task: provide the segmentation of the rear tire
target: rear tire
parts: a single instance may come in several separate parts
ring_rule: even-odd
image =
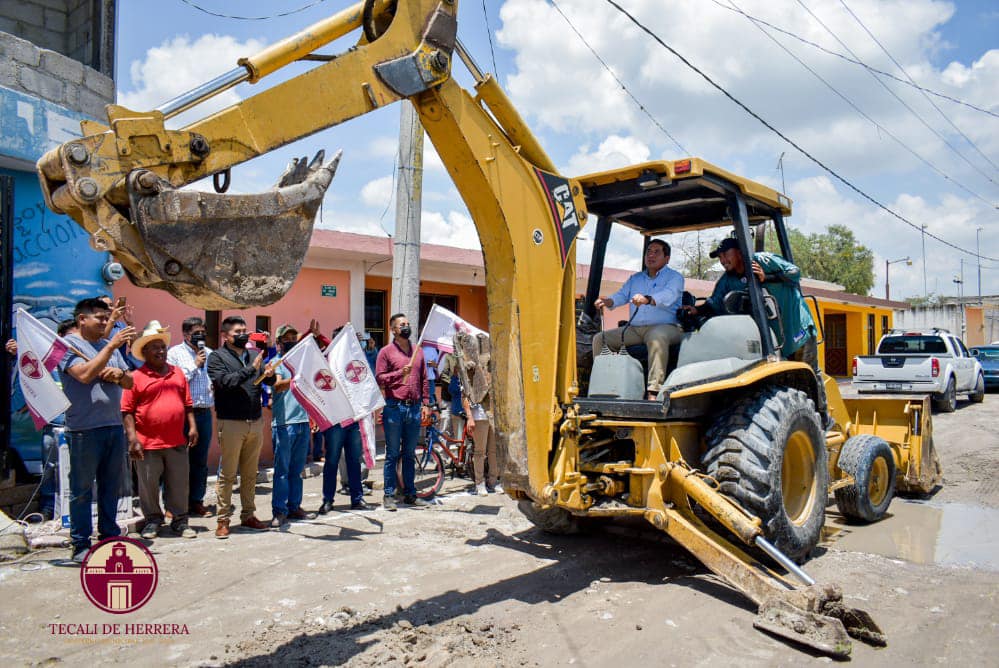
[[[523,499],[518,502],[518,509],[538,528],[546,533],[557,535],[568,535],[578,533],[580,529],[580,519],[565,509],[555,506],[543,509],[530,499]]]
[[[896,479],[896,467],[893,453],[888,443],[879,437],[867,434],[850,437],[844,444],[839,457],[838,466],[841,470],[854,478],[854,484],[834,490],[838,509],[844,516],[869,522],[879,521],[886,513],[895,493]]]
[[[933,407],[939,412],[948,413],[956,411],[956,386],[954,378],[950,377],[945,390],[939,398],[933,398]]]
[[[979,374],[977,380],[974,390],[969,396],[969,400],[973,403],[980,403],[984,401],[985,393],[985,383],[983,374]]]
[[[423,499],[431,498],[440,491],[444,481],[444,464],[438,452],[424,444],[419,444],[416,448],[415,459],[415,479],[416,496]],[[402,459],[400,458],[396,466],[397,480],[398,489],[405,490],[402,472]]]
[[[824,520],[829,477],[825,441],[814,404],[804,392],[786,387],[767,387],[754,396],[743,398],[716,419],[707,434],[708,450],[703,459],[705,471],[718,482],[720,491],[736,501],[747,511],[761,519],[764,536],[786,555],[800,564],[819,541]]]

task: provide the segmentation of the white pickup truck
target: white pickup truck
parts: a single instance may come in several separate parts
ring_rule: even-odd
[[[984,398],[985,388],[983,371],[977,359],[971,355],[963,343],[944,328],[928,330],[890,330],[879,342],[876,355],[854,357],[852,387],[859,392],[900,393],[927,393],[932,395],[934,407],[941,412],[953,412],[956,407],[956,395],[966,393],[972,402],[981,402]]]

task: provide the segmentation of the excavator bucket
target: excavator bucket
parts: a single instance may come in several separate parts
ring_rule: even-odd
[[[137,170],[128,175],[127,185],[132,221],[142,240],[143,266],[154,270],[160,281],[142,281],[144,286],[164,289],[188,304],[207,309],[239,308],[274,303],[286,293],[300,270],[310,240],[316,214],[336,171],[342,151],[324,166],[321,150],[311,162],[304,158],[294,160],[273,189],[254,195],[233,195],[177,189],[150,171]]]

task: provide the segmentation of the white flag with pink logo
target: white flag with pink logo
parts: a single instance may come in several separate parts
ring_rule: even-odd
[[[353,419],[360,422],[363,457],[368,468],[374,468],[375,448],[375,435],[373,414],[385,406],[383,396],[375,378],[374,370],[370,368],[353,326],[348,322],[326,350],[330,367],[345,393],[354,410]]]
[[[453,339],[457,331],[464,331],[473,336],[487,333],[473,326],[452,312],[434,303],[427,318],[420,336],[419,345],[424,346],[432,346],[444,352],[454,352]]]
[[[282,362],[292,374],[291,391],[321,431],[327,429],[334,425],[354,419],[354,412],[348,397],[328,365],[313,336],[304,338],[283,356]]]
[[[17,364],[19,383],[27,406],[37,429],[41,429],[59,415],[67,410],[71,404],[50,373],[68,352],[71,347],[69,343],[25,311],[19,308],[15,320],[17,348]]]
[[[346,394],[353,409],[353,419],[358,420],[384,407],[385,402],[374,375],[374,370],[370,368],[363,350],[357,338],[356,332],[350,323],[347,323],[330,345],[326,352],[330,368]]]

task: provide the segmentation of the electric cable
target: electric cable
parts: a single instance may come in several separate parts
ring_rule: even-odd
[[[915,110],[882,80],[873,73],[869,72],[876,82],[881,86],[930,131],[952,151],[991,183],[999,187],[998,183],[971,161],[938,131],[934,128]],[[836,40],[850,55],[859,60],[859,56],[833,31],[801,0],[795,1]]]
[[[190,0],[179,0],[183,3],[197,10],[209,15],[217,17],[238,20],[258,21],[265,20],[292,15],[326,2],[326,0],[317,0],[293,10],[288,11],[266,16],[247,16],[229,15],[213,11],[200,6]]]
[[[753,25],[798,63],[846,103],[863,118],[872,124],[909,153],[943,178],[973,196],[991,206],[996,206],[983,196],[972,190],[946,173],[914,149],[908,144],[864,111],[855,103],[791,51],[764,28],[754,23]],[[728,0],[730,5],[743,14],[734,0]]]
[[[499,75],[496,60],[493,42],[485,0],[482,0],[482,7],[485,24],[490,50],[493,68],[493,71],[498,79]]]
[[[762,25],[820,51],[849,63],[862,67],[877,74],[937,97],[988,115],[999,118],[999,113],[980,107],[966,101],[905,80],[890,73],[871,66],[825,47],[813,41],[807,39],[791,31],[759,18],[753,15],[724,4],[719,0],[709,0],[714,4],[727,11],[741,13],[747,18],[755,23]]]
[[[973,257],[980,257],[985,260],[999,262],[999,258],[981,255],[961,247],[934,234],[926,231],[920,226],[896,212],[867,193],[825,164],[791,139],[719,84],[641,22],[614,0],[604,0],[631,21],[634,25],[677,58],[690,69],[696,73],[727,98],[830,175],[860,196],[898,220],[927,236],[949,247]]]
[[[572,22],[561,9],[555,0],[551,0],[553,6],[566,22],[580,40],[637,106],[649,119],[680,151],[682,155],[692,155],[651,113],[637,98],[606,62],[587,41]]]
[[[845,0],[840,0],[840,2],[846,10],[856,21],[861,27],[905,76],[911,83],[915,84],[915,82],[906,70],[884,45],[846,3]],[[961,130],[933,101],[926,92],[921,91],[922,95],[927,101],[955,131],[961,135],[976,152],[994,168],[999,169],[999,167],[978,147],[976,143]]]

